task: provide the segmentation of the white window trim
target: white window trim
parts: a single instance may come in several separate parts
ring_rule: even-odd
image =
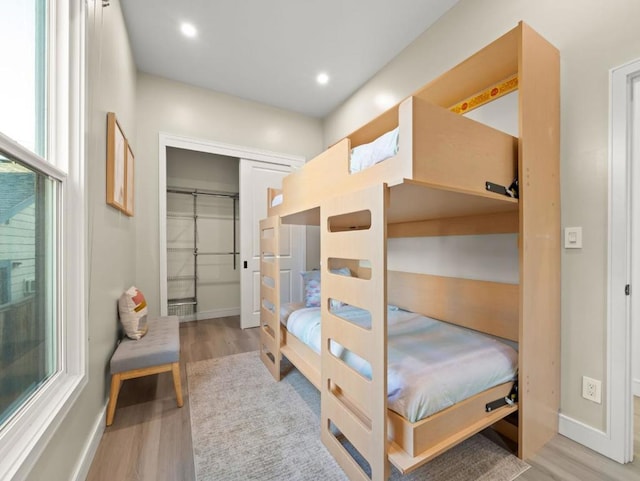
[[[85,249],[84,146],[83,136],[84,112],[85,1],[59,0],[48,2],[50,35],[51,41],[48,50],[50,70],[49,99],[49,112],[53,113],[48,122],[49,136],[48,150],[51,163],[44,162],[28,150],[0,135],[0,146],[10,154],[28,160],[35,168],[52,177],[64,181],[60,197],[62,204],[58,226],[59,272],[58,284],[61,290],[60,317],[63,321],[59,330],[60,369],[25,405],[0,433],[0,480],[20,481],[25,478],[68,413],[87,382],[87,338],[85,292]]]

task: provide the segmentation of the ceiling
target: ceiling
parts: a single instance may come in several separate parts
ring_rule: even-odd
[[[338,106],[458,1],[453,0],[126,0],[120,0],[137,67],[141,71],[319,118],[324,117]],[[194,38],[187,38],[180,31],[181,22],[191,22],[199,32]],[[322,71],[330,76],[329,84],[319,85],[315,78]]]

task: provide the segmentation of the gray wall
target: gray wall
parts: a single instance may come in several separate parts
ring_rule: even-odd
[[[400,100],[515,26],[519,20],[524,20],[561,51],[561,185],[563,226],[582,226],[584,249],[562,252],[562,328],[561,409],[563,413],[598,429],[605,429],[605,407],[581,398],[581,379],[583,375],[603,380],[603,397],[606,397],[606,302],[608,195],[608,111],[610,69],[640,57],[640,37],[635,19],[640,17],[640,2],[621,0],[602,1],[554,0],[529,1],[525,0],[462,0],[335,111],[325,119],[324,145],[332,144],[381,112],[374,101],[381,92]]]
[[[87,263],[88,355],[88,384],[31,472],[29,480],[65,481],[70,479],[98,421],[107,398],[107,366],[117,338],[117,314],[116,301],[122,291],[135,282],[135,253],[137,216],[130,218],[106,205],[106,115],[108,111],[116,112],[121,126],[136,151],[135,120],[135,88],[136,72],[118,0],[111,0],[109,8],[100,8],[100,2],[88,2],[87,51],[86,172],[88,256]]]
[[[322,128],[319,120],[238,98],[146,74],[138,74],[137,100],[137,137],[136,166],[138,173],[136,215],[138,219],[137,268],[137,279],[148,301],[151,315],[160,314],[159,302],[158,183],[158,139],[161,132],[275,152],[303,156],[308,159],[318,154],[322,149]]]

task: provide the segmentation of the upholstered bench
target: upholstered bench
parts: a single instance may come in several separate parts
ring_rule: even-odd
[[[106,426],[110,426],[113,421],[116,405],[122,381],[134,378],[171,371],[173,375],[173,380],[178,407],[183,407],[179,362],[180,345],[179,338],[179,319],[175,316],[168,316],[148,321],[148,331],[141,339],[135,340],[125,337],[119,344],[110,361],[110,369],[112,376],[110,394],[107,412]]]

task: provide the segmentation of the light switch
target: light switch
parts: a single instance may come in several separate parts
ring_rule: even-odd
[[[582,227],[566,227],[565,230],[564,247],[569,249],[570,248],[582,248]]]

